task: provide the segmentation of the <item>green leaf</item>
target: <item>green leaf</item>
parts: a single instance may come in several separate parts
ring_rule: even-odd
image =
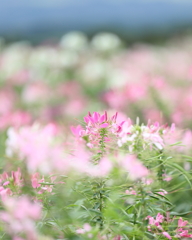
[[[152,195],[149,195],[150,197],[160,201],[160,202],[164,202],[165,203],[172,206],[173,204],[172,203],[168,201],[157,197]]]
[[[183,155],[182,156],[182,157],[188,158],[192,160],[192,157],[191,156]]]
[[[170,215],[177,216],[183,216],[187,215],[192,214],[192,211],[188,211],[188,212],[181,213],[175,212],[170,212]]]
[[[182,167],[175,163],[170,163],[172,164],[168,163],[168,165],[176,169],[181,173],[182,173],[186,180],[189,184],[192,189],[192,185],[190,180],[190,176]]]
[[[96,203],[93,209],[97,210],[100,206],[102,204],[99,202],[97,203]]]
[[[45,185],[56,185],[53,183],[45,183],[42,182],[38,184]]]
[[[183,145],[179,145],[183,143],[180,141],[177,142],[173,144],[168,145],[170,146],[174,146],[178,145],[181,146],[185,146]]]
[[[170,201],[167,197],[156,192],[153,193],[167,200],[168,201]]]
[[[88,209],[89,211],[99,214],[97,215],[101,215],[101,212],[97,210],[93,209]]]
[[[66,208],[77,207],[79,207],[79,205],[73,204],[69,204],[71,205],[67,205]]]
[[[176,190],[178,191],[179,190],[179,186],[180,188],[181,186],[186,184],[186,181],[184,181],[171,187],[167,189],[168,192],[172,192]]]
[[[158,165],[154,167],[151,168],[154,169],[160,167],[160,166],[165,164],[167,161],[168,160],[173,158],[171,157],[166,158],[164,161],[160,161],[162,162]]]

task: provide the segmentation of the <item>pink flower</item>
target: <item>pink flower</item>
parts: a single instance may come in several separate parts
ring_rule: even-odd
[[[188,221],[182,221],[184,220],[180,217],[178,221],[178,227],[183,227],[187,225],[188,223]]]
[[[118,235],[114,237],[113,240],[121,240],[123,238],[119,235]]]
[[[156,221],[154,222],[158,223],[162,223],[164,219],[164,216],[159,213],[158,213],[156,217]]]
[[[26,235],[27,239],[36,240],[37,238],[37,234],[35,226],[35,221],[39,219],[41,216],[41,208],[39,204],[30,202],[28,198],[25,196],[23,196],[19,198],[7,198],[3,203],[5,210],[0,212],[0,219],[4,222],[6,229],[8,233],[14,236],[23,233]]]
[[[8,188],[0,187],[0,194],[2,201],[6,201],[7,197],[12,195],[12,192],[10,188]]]
[[[73,98],[67,101],[66,104],[63,109],[65,114],[66,115],[71,117],[72,116],[79,116],[84,109],[87,104],[86,98],[85,100],[83,97],[79,96],[79,94],[76,96],[75,97],[73,93]]]
[[[166,174],[161,175],[163,176],[163,180],[168,182],[172,180],[172,177]]]
[[[80,228],[76,230],[76,233],[80,234],[84,234],[91,231],[92,228],[91,227],[88,223],[85,223],[83,226],[83,228]]]
[[[117,113],[115,114],[110,118],[108,116],[107,112],[105,111],[103,115],[100,115],[97,111],[92,114],[89,112],[87,116],[83,117],[86,124],[86,126],[84,130],[79,126],[75,127],[71,127],[71,129],[74,135],[78,137],[86,137],[87,141],[87,146],[91,148],[100,146],[99,145],[102,137],[104,141],[105,142],[109,142],[113,140],[113,136],[116,137],[121,128],[119,123],[118,125],[116,121],[117,119]],[[104,133],[104,136],[100,136],[102,135],[102,130],[104,130],[103,135]]]
[[[155,145],[157,148],[161,150],[162,148],[163,150],[164,144],[163,140],[158,133],[149,132],[145,132],[142,134],[145,141],[148,141]]]
[[[25,159],[27,167],[30,173],[33,173],[39,170],[42,174],[48,174],[54,170],[61,171],[67,171],[69,163],[65,157],[64,150],[62,144],[58,141],[57,134],[57,127],[53,124],[49,124],[43,127],[34,124],[33,126],[29,127],[23,127],[17,130],[12,128],[8,129],[8,138],[6,143],[7,147],[6,152],[8,156],[12,156],[15,153],[17,153],[21,159]]]
[[[132,180],[136,180],[147,176],[149,174],[149,170],[133,155],[128,155],[120,162],[121,166],[122,167],[129,172],[129,176]]]
[[[15,99],[16,97],[13,91],[14,90],[8,89],[3,89],[1,90],[0,91],[0,114],[3,115],[10,113],[13,109],[14,104],[16,99]]]
[[[33,173],[31,177],[32,187],[34,188],[38,188],[42,185],[39,183],[43,182],[43,179],[40,179],[40,174],[38,173],[34,173],[34,175]]]
[[[160,189],[163,191],[160,192],[156,192],[159,194],[163,196],[164,196],[169,193],[163,189]]]
[[[12,112],[8,113],[2,117],[1,116],[0,123],[0,129],[5,129],[10,126],[14,127],[18,127],[29,124],[31,121],[31,115],[29,113],[21,111],[16,111],[18,112]]]
[[[149,225],[151,225],[151,226],[148,226],[148,230],[151,231],[151,227],[152,226],[156,226],[158,229],[163,230],[162,226],[159,224],[163,222],[164,218],[164,216],[159,213],[158,213],[155,219],[153,217],[149,216],[148,216],[145,218],[149,220]]]
[[[123,95],[121,91],[115,90],[112,90],[108,91],[108,92],[104,94],[104,100],[110,107],[114,109],[118,109],[118,110],[123,108],[125,105],[125,95]]]
[[[13,171],[11,172],[11,176],[6,172],[2,172],[4,173],[0,175],[0,186],[2,185],[2,187],[0,187],[0,195],[1,195],[3,201],[7,196],[9,196],[13,194],[13,193],[10,188],[14,186],[20,187],[23,186],[23,177],[22,179],[20,168],[19,170],[19,167],[17,171]],[[12,188],[16,191],[20,188]]]
[[[15,240],[24,240],[24,239],[16,236],[12,239]]]
[[[23,88],[22,96],[22,100],[27,103],[30,104],[31,104],[39,102],[43,103],[50,99],[52,93],[47,84],[46,85],[43,81],[39,81],[37,82],[31,83]]]
[[[170,235],[166,232],[162,232],[162,233],[166,238],[171,239],[172,239]]]
[[[181,141],[184,146],[179,146],[178,149],[179,151],[184,152],[189,152],[192,148],[191,144],[192,140],[192,131],[190,130],[186,130],[188,131],[185,131],[182,137]]]
[[[145,97],[147,93],[146,88],[147,87],[139,83],[135,84],[132,83],[132,84],[127,85],[126,88],[126,97],[127,97],[129,101],[134,102],[136,102],[144,98],[145,98]]]
[[[89,153],[82,148],[77,148],[73,153],[73,155],[70,161],[72,169],[75,169],[77,172],[84,173],[92,177],[104,177],[108,175],[111,170],[113,166],[111,161],[106,157],[103,157],[103,158],[99,160],[98,164],[93,164],[91,161],[91,157],[90,153]]]
[[[155,181],[153,179],[149,178],[143,178],[142,181],[145,185],[150,185]]]
[[[108,175],[111,170],[113,166],[112,167],[112,162],[107,158],[105,157],[101,159],[97,165],[90,167],[89,167],[87,172],[92,176],[99,177],[104,177]]]
[[[80,126],[82,125],[79,125],[75,127],[73,126],[70,127],[71,131],[72,132],[74,136],[78,138],[78,137],[82,136],[82,131],[84,131],[82,127]]]
[[[14,185],[17,186],[23,186],[23,178],[22,177],[20,168],[19,167],[17,171],[13,171],[11,172]]]
[[[190,234],[189,235],[188,230],[185,230],[181,228],[182,229],[177,229],[177,235],[176,233],[175,237],[179,237],[179,238],[183,237],[192,238],[192,234]]]
[[[128,189],[130,190],[126,190],[125,193],[129,195],[136,195],[137,194],[135,190],[131,188]]]
[[[86,116],[84,118],[85,123],[87,123],[89,125],[96,125],[94,124],[100,125],[100,128],[103,128],[101,127],[102,125],[102,124],[112,122],[116,122],[117,117],[117,113],[110,118],[112,119],[108,119],[108,116],[106,110],[105,113],[102,115],[101,116],[98,112],[94,112],[92,115],[89,111],[89,114]],[[106,124],[102,126],[105,127],[109,126],[107,125]]]

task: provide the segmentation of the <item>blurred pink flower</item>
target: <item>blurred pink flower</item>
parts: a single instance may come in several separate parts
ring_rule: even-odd
[[[72,169],[75,169],[77,172],[84,173],[91,177],[103,177],[107,176],[110,172],[113,166],[112,162],[107,158],[105,157],[101,158],[101,160],[99,160],[98,164],[93,164],[91,160],[91,156],[89,152],[88,152],[82,147],[77,147],[77,149],[73,152],[73,156],[72,156],[70,161]]]
[[[16,102],[16,97],[13,91],[8,89],[3,89],[1,90],[0,91],[0,114],[4,115],[9,113],[13,110],[15,102]]]
[[[81,125],[76,125],[78,126],[72,126],[70,127],[71,131],[72,132],[74,136],[78,138],[82,136],[82,132],[84,132],[84,131]]]
[[[150,217],[152,216],[147,216],[146,219],[148,219],[149,222],[148,231],[151,231],[151,227],[156,226],[158,229],[163,230],[162,226],[161,225],[161,224],[164,220],[164,216],[159,213],[158,213],[156,217],[157,218]]]
[[[55,170],[60,171],[66,171],[69,164],[65,156],[63,147],[60,141],[58,141],[56,136],[57,134],[57,126],[53,124],[49,124],[41,128],[39,125],[34,125],[30,127],[24,127],[17,130],[10,128],[8,131],[8,138],[6,142],[6,152],[8,156],[12,156],[16,152],[23,159],[25,159],[27,167],[30,173],[36,172],[38,169],[42,173],[47,174]]]
[[[31,117],[29,113],[20,111],[16,111],[18,112],[9,113],[5,115],[0,118],[0,130],[3,129],[5,129],[11,126],[14,127],[20,127],[24,125],[28,125],[31,121]]]
[[[23,69],[19,70],[20,71],[14,73],[9,79],[10,82],[15,85],[21,85],[27,82],[30,78],[30,73],[29,71],[25,69]]]
[[[121,167],[127,171],[128,171],[129,175],[129,176],[132,180],[136,180],[147,176],[149,175],[149,170],[135,157],[137,156],[131,155],[127,155],[119,163]]]
[[[86,222],[83,226],[83,228],[80,228],[76,230],[76,233],[79,234],[84,234],[91,231],[92,227],[87,223]]]
[[[133,188],[129,188],[129,189],[125,191],[126,194],[131,195],[136,195],[137,193]]]
[[[128,101],[136,102],[144,98],[145,98],[146,94],[147,94],[146,90],[146,86],[144,84],[136,83],[132,84],[134,83],[130,84],[127,84],[126,88],[125,92],[126,90],[126,97]]]
[[[36,81],[38,82],[31,83],[25,86],[24,86],[22,94],[22,100],[27,103],[29,104],[38,103],[43,104],[43,103],[48,101],[51,97],[52,93],[51,94],[51,89],[42,81]]]
[[[171,239],[173,238],[166,232],[162,232],[162,233],[166,238]]]
[[[188,221],[185,221],[180,217],[178,221],[178,226],[179,228],[182,227],[186,226],[188,223]]]
[[[5,209],[5,211],[0,211],[0,219],[4,222],[7,232],[13,236],[19,236],[17,235],[23,233],[26,235],[27,239],[33,240],[37,240],[37,234],[35,226],[35,221],[41,218],[41,209],[40,205],[36,203],[32,203],[26,196],[23,196],[19,198],[7,198],[3,203],[3,205]]]

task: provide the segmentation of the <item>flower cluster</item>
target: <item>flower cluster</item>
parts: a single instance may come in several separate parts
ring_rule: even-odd
[[[10,196],[14,193],[20,193],[20,189],[23,185],[23,179],[21,175],[21,170],[19,169],[16,171],[12,171],[10,175],[6,172],[3,172],[0,176],[0,195],[3,201],[5,198],[6,200],[6,196]]]
[[[83,118],[86,124],[85,129],[81,128],[83,127],[77,126],[76,128],[72,127],[71,128],[72,131],[75,136],[84,138],[87,142],[87,146],[91,148],[92,148],[99,145],[102,141],[105,143],[112,141],[115,136],[117,136],[118,131],[119,133],[120,128],[119,123],[118,125],[116,121],[117,119],[117,113],[110,118],[109,119],[106,110],[105,113],[101,116],[98,112],[94,112],[92,115],[89,111],[89,114]]]
[[[24,43],[5,45],[0,45],[0,192],[0,239],[24,240],[83,239],[103,240],[180,239],[192,238],[191,211],[192,135],[191,112],[192,100],[191,94],[192,88],[192,58],[191,37],[163,44],[159,47],[141,44],[125,49],[119,38],[112,34],[99,34],[90,41],[81,33],[73,33],[65,35],[59,44],[53,45],[30,46]],[[79,121],[85,116],[82,125],[72,126],[75,121]],[[177,216],[186,216],[185,220]],[[98,109],[107,111],[99,113]],[[136,119],[136,124],[130,119]],[[90,110],[95,112],[86,114]]]
[[[138,149],[139,145],[142,149],[150,148],[151,149],[155,147],[156,149],[161,150],[165,147],[165,143],[164,138],[171,137],[169,138],[173,139],[173,134],[175,130],[175,126],[173,123],[169,129],[167,126],[162,126],[157,122],[151,125],[150,126],[149,122],[147,126],[143,125],[140,126],[136,124],[137,125],[132,125],[130,118],[129,120],[122,123],[121,130],[119,134],[118,144],[121,148],[124,144],[128,145],[129,152],[133,152]]]
[[[52,124],[49,124],[43,128],[38,125],[34,125],[30,127],[25,127],[18,129],[10,128],[8,131],[8,138],[6,142],[6,150],[7,156],[11,157],[15,154],[18,154],[20,158],[26,160],[28,170],[32,173],[36,172],[37,170],[44,174],[50,173],[55,169],[64,171],[67,167],[67,163],[64,157],[64,151],[61,143],[56,142],[56,137],[57,130],[56,126]]]
[[[38,236],[35,225],[35,221],[37,221],[41,216],[41,207],[40,205],[36,203],[32,203],[26,196],[23,196],[19,198],[8,197],[3,203],[3,205],[5,209],[5,211],[0,211],[0,218],[3,223],[6,226],[7,232],[16,237],[20,234],[24,234],[27,240],[37,240]]]
[[[181,218],[179,218],[177,228],[173,231],[174,233],[169,234],[169,233],[165,231],[163,225],[165,225],[165,228],[167,224],[169,224],[175,220],[173,219],[165,218],[162,214],[158,213],[156,217],[147,216],[146,218],[149,222],[148,229],[148,231],[153,232],[158,235],[162,235],[161,234],[167,238],[168,239],[172,239],[171,235],[172,236],[173,234],[175,238],[192,238],[192,234],[189,233],[189,226],[187,226],[188,222],[189,221],[185,221]],[[191,227],[190,228],[192,231]]]

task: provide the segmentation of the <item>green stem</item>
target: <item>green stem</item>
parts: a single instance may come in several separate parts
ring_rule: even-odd
[[[96,185],[97,191],[96,189],[95,195],[98,196],[94,199],[96,199],[95,206],[100,206],[96,210],[100,212],[100,216],[97,219],[97,221],[99,221],[100,230],[104,229],[103,228],[104,222],[103,213],[104,204],[103,206],[104,197],[103,190],[104,186],[104,182],[102,179],[97,182],[97,187]],[[98,164],[101,159],[104,155],[106,151],[105,140],[106,135],[107,137],[107,130],[105,128],[101,128],[100,131],[100,135],[99,148],[100,152],[97,154],[99,155],[97,159],[96,164]]]
[[[165,172],[165,167],[163,163],[162,165],[163,161],[163,156],[162,154],[159,158],[159,165],[160,163],[158,171],[158,177],[160,184],[160,188],[164,189],[164,184],[163,175]],[[164,211],[166,209],[165,205],[162,201],[161,206],[161,207]]]
[[[106,150],[105,142],[105,138],[107,135],[107,130],[105,128],[101,128],[100,131],[100,139],[99,143],[101,154],[101,158],[102,158]]]
[[[101,186],[99,194],[99,202],[100,200],[99,210],[101,214],[100,223],[100,229],[103,229],[104,220],[102,215],[103,205],[103,195],[101,191],[102,191],[102,186],[103,188],[102,184],[103,186],[103,182],[101,182],[102,185]]]
[[[162,154],[159,158],[159,163],[158,174],[158,178],[160,182],[162,188],[163,178],[163,174],[165,173],[165,169],[163,163],[162,165],[163,161],[163,157]]]

